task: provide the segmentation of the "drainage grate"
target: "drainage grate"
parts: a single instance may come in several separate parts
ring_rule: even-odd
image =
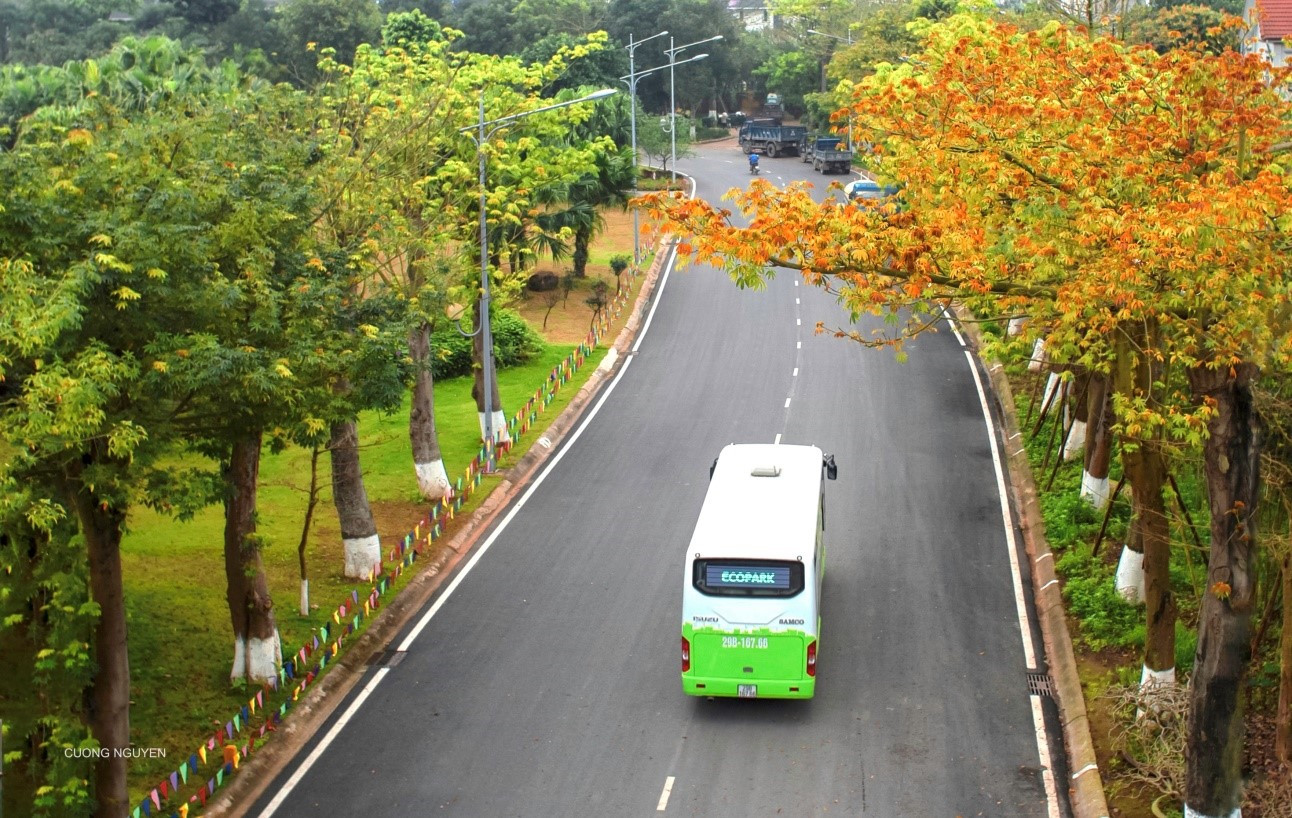
[[[1035,695],[1048,697],[1052,698],[1054,693],[1052,680],[1047,674],[1037,673],[1027,673],[1028,690],[1030,695]]]
[[[397,666],[404,658],[407,652],[391,649],[373,655],[369,661],[370,666],[391,668]]]

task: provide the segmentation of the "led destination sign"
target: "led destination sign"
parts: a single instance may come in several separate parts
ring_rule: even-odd
[[[790,565],[776,566],[749,566],[726,564],[710,564],[706,568],[706,585],[712,589],[724,588],[788,590],[791,586]]]

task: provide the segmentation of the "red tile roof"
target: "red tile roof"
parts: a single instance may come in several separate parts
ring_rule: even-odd
[[[1258,19],[1260,23],[1260,36],[1262,40],[1281,40],[1287,36],[1292,35],[1292,0],[1258,0]]]

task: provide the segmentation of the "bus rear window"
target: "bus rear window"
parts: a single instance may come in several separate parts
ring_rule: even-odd
[[[693,581],[694,587],[702,593],[715,596],[771,597],[793,597],[804,589],[804,573],[803,564],[797,561],[724,559],[718,560],[699,559],[694,562]]]

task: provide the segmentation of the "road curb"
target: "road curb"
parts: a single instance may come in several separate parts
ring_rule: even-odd
[[[431,565],[423,569],[376,616],[366,631],[344,652],[330,671],[311,687],[278,728],[276,738],[242,763],[239,774],[207,804],[204,815],[222,818],[247,815],[253,804],[263,795],[269,784],[291,764],[364,676],[375,655],[384,649],[421,611],[478,543],[481,536],[537,473],[606,382],[615,376],[639,331],[661,272],[675,242],[661,239],[629,316],[604,360],[529,451],[505,472],[506,476],[454,535],[433,553]]]
[[[1062,725],[1070,772],[1067,784],[1075,818],[1107,818],[1109,810],[1090,730],[1090,725],[1052,552],[1048,546],[1034,478],[1023,443],[1011,388],[1002,362],[983,362],[1000,406],[1011,483],[1026,552],[1030,560],[1034,598]],[[982,348],[981,330],[974,321],[957,321],[958,327],[971,339],[976,357]]]

